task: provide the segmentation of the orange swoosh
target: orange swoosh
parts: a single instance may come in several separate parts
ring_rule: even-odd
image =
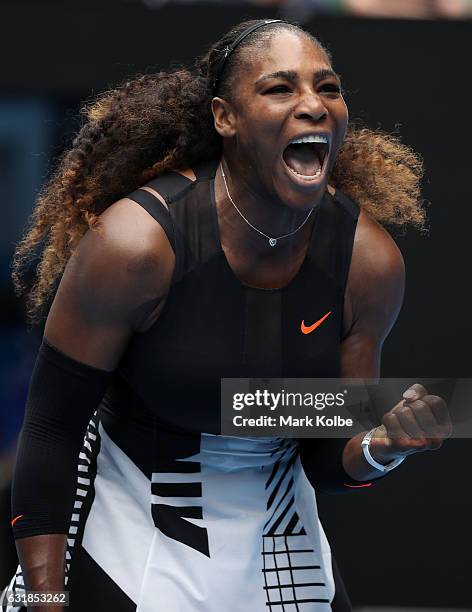
[[[20,515],[16,517],[11,521],[11,526],[13,527],[17,521],[23,517],[25,515]]]
[[[320,319],[310,326],[306,326],[304,320],[302,321],[301,326],[301,332],[304,334],[309,334],[319,327],[331,313],[331,311],[327,313],[321,318]]]

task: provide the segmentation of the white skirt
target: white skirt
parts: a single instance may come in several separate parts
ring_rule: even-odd
[[[330,548],[318,518],[315,494],[301,466],[296,441],[282,438],[247,438],[202,434],[199,453],[181,460],[188,463],[179,473],[155,472],[150,480],[113,441],[95,415],[88,428],[79,462],[77,495],[68,538],[66,588],[70,589],[70,612],[87,607],[87,611],[142,612],[329,612],[335,591]],[[20,567],[8,588],[21,591],[23,584]],[[4,604],[2,610],[16,612],[22,609]],[[84,605],[84,589],[89,593],[90,601]],[[201,464],[198,471],[191,469],[194,464]]]

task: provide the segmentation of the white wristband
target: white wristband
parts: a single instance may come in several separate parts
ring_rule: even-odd
[[[363,451],[365,457],[368,463],[375,468],[383,473],[390,471],[400,465],[404,461],[405,457],[399,457],[395,459],[386,465],[381,464],[375,460],[372,456],[370,452],[370,443],[376,428],[373,428],[365,435],[363,439],[361,444]]]

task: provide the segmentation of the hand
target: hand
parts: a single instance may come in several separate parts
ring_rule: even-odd
[[[452,435],[452,423],[446,403],[440,396],[428,395],[427,390],[421,384],[413,384],[403,395],[403,399],[382,418],[382,425],[377,427],[371,442],[370,451],[374,459],[383,464],[387,464],[395,458],[429,450],[436,450],[440,448],[444,440]]]

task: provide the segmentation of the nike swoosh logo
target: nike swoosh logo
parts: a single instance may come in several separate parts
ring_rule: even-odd
[[[331,311],[327,313],[321,318],[313,324],[309,326],[306,326],[304,320],[301,323],[301,332],[304,334],[309,334],[311,333],[321,325],[328,317],[331,313]]]
[[[11,526],[13,527],[17,521],[21,519],[24,515],[20,515],[16,517],[11,521]]]

